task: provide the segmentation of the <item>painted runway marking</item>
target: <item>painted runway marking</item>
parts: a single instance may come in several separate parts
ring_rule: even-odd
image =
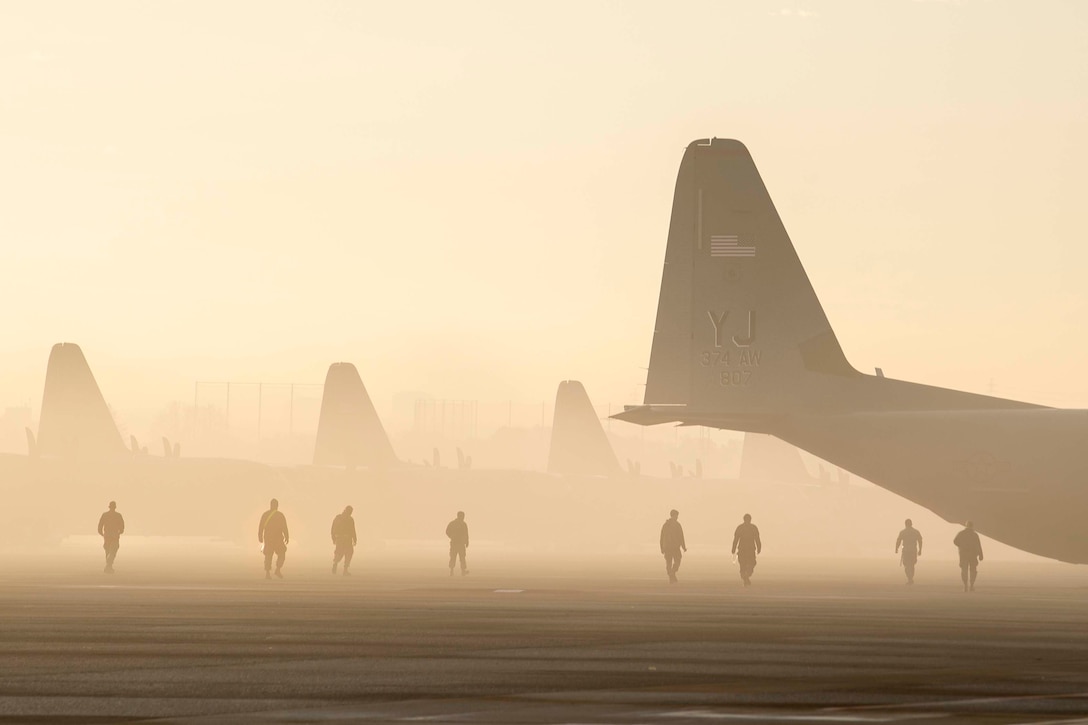
[[[87,585],[55,585],[56,589],[115,590],[137,590],[160,591],[200,591],[233,592],[249,592],[264,591],[266,587],[234,587],[163,585],[128,585],[106,584],[89,584]]]
[[[944,716],[944,713],[926,713],[892,714],[883,716],[843,715],[810,715],[770,714],[765,712],[757,713],[730,713],[699,710],[663,712],[659,717],[733,721],[776,722],[817,722],[874,723],[926,719]]]
[[[942,708],[1025,701],[1034,701],[1055,699],[1079,699],[1088,698],[1088,692],[1056,694],[976,698],[953,700],[930,701],[915,703],[909,703],[874,705],[853,706],[823,709],[826,712],[876,710],[886,710],[924,708]]]

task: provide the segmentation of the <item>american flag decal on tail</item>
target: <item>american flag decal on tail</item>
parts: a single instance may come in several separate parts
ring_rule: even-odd
[[[757,249],[753,246],[740,246],[738,235],[712,235],[710,238],[710,257],[732,258],[741,257],[754,257]]]

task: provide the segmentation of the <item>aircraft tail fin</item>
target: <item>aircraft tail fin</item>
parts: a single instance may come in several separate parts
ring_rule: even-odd
[[[59,343],[53,346],[48,361],[36,447],[39,454],[45,456],[72,456],[84,458],[120,457],[126,454],[126,448],[113,418],[81,349],[74,343]]]
[[[680,404],[739,410],[760,410],[797,403],[797,377],[811,374],[847,378],[860,375],[848,364],[747,149],[738,140],[698,140],[687,147],[677,180],[644,403],[649,404]]]
[[[547,470],[551,473],[571,475],[593,475],[608,476],[617,474],[620,468],[604,430],[583,385],[579,381],[568,380],[560,383],[557,391]]]
[[[644,425],[679,419],[687,423],[774,433],[779,417],[797,413],[1031,407],[1027,404],[861,374],[848,363],[747,148],[737,140],[703,139],[687,146],[677,178],[643,407],[631,407],[615,417]]]
[[[356,368],[350,363],[343,362],[330,365],[324,386],[313,460],[315,465],[333,465],[381,467],[393,464],[397,460],[390,441]]]

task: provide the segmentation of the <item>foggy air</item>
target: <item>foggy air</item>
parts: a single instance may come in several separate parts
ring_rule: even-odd
[[[1078,3],[902,2],[607,4],[126,3],[13,3],[0,10],[0,306],[0,487],[0,721],[515,722],[898,721],[1078,722],[1086,718],[1085,624],[1088,391],[1083,384],[1086,235],[1088,8]]]

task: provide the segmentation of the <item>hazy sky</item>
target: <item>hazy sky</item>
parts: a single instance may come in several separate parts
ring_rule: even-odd
[[[377,399],[405,389],[458,398],[542,400],[562,378],[581,378],[596,401],[639,402],[648,358],[675,176],[686,143],[705,136],[738,137],[748,145],[849,358],[860,370],[879,365],[892,377],[985,391],[1056,404],[1087,406],[1088,312],[1088,3],[1070,2],[570,2],[527,3],[27,2],[0,4],[0,405],[39,400],[49,346],[63,339],[81,344],[113,406],[129,413],[189,397],[196,378],[320,382],[330,361],[353,360]]]

